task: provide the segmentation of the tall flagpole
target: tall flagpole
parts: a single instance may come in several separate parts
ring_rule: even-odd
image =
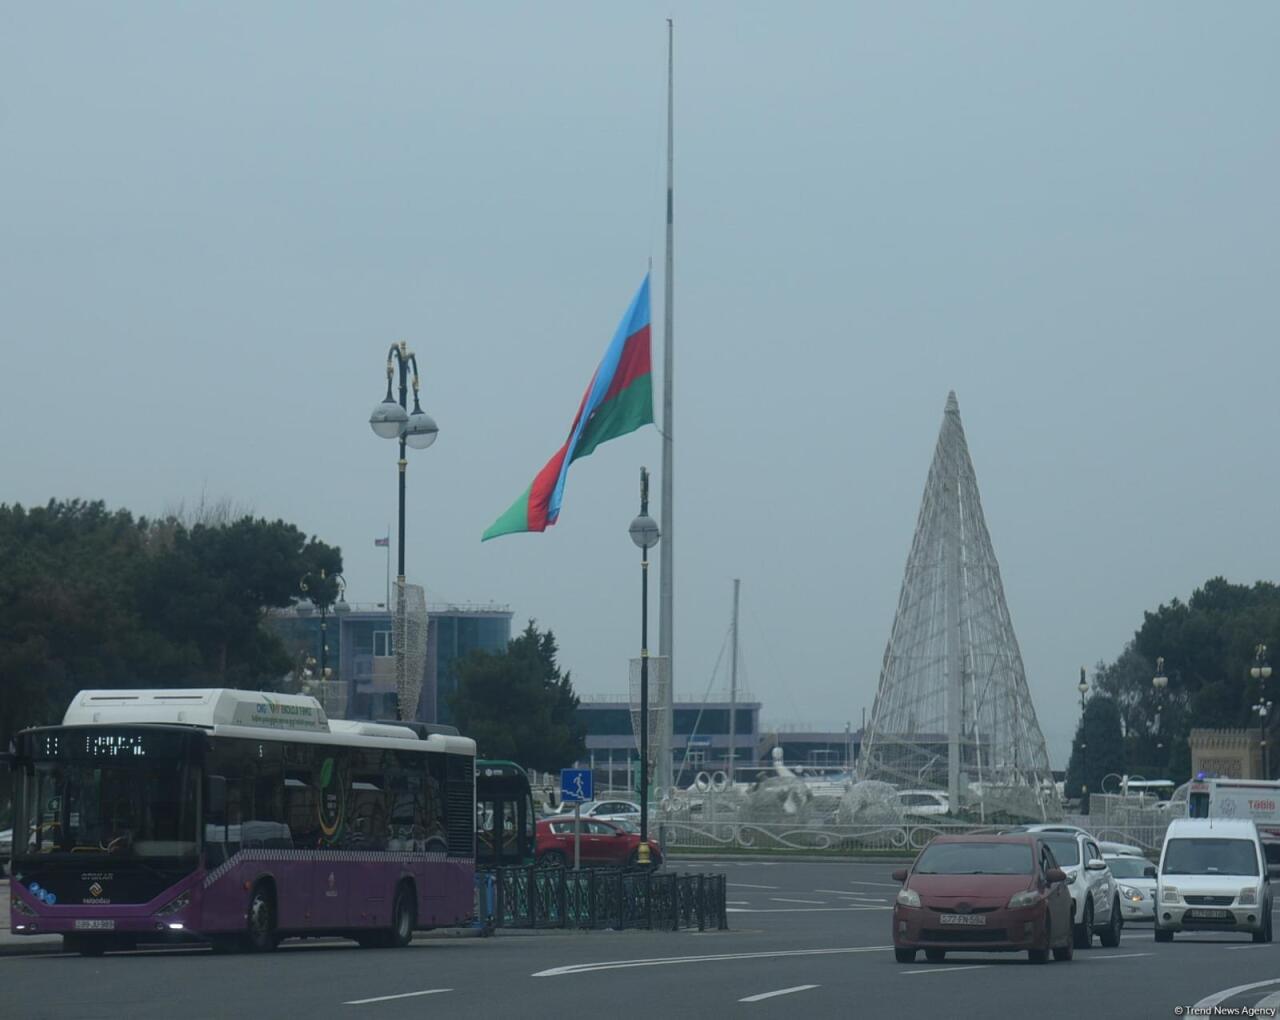
[[[674,675],[673,645],[673,349],[673,22],[668,18],[668,108],[667,157],[665,295],[663,378],[662,463],[660,571],[659,604],[659,655],[665,660],[667,672],[658,742],[656,785],[664,796],[672,784]]]

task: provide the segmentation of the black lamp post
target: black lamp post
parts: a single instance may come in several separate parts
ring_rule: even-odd
[[[1164,692],[1168,685],[1169,681],[1164,669],[1164,660],[1161,655],[1156,661],[1156,672],[1152,679],[1152,683],[1156,698],[1154,727],[1157,740],[1155,750],[1159,751],[1163,749],[1161,730],[1163,699]]]
[[[660,536],[659,526],[648,514],[648,490],[649,476],[646,468],[641,468],[641,485],[640,514],[630,523],[629,532],[634,544],[641,549],[642,597],[641,619],[640,704],[640,764],[641,780],[640,803],[640,843],[637,851],[638,863],[645,867],[649,862],[648,827],[649,751],[648,657],[647,638],[648,610],[648,550],[658,543]]]
[[[320,612],[319,675],[322,692],[326,693],[330,672],[327,662],[328,651],[327,642],[327,617],[331,604],[336,614],[343,615],[351,610],[345,599],[345,579],[341,573],[330,575],[322,567],[317,574],[306,573],[299,581],[299,589]],[[309,610],[302,608],[309,603],[299,603],[300,615],[309,615]],[[326,713],[329,706],[325,705]]]
[[[387,387],[385,399],[376,406],[369,419],[373,431],[381,438],[399,439],[398,544],[397,604],[394,636],[397,691],[396,718],[402,718],[401,700],[406,686],[406,666],[404,640],[406,631],[404,587],[405,583],[405,498],[406,446],[426,450],[438,436],[438,426],[431,416],[422,411],[419,401],[419,377],[416,356],[403,341],[389,348],[386,365]],[[397,363],[399,368],[399,400],[393,399],[392,388]],[[413,410],[410,414],[407,409],[408,385],[411,370],[412,376]]]
[[[1086,761],[1086,752],[1085,731],[1083,722],[1088,686],[1085,667],[1081,666],[1080,671],[1080,677],[1077,687],[1080,697],[1080,703],[1082,716],[1081,729],[1081,738],[1079,744],[1081,773],[1083,777],[1081,794],[1083,799],[1087,798],[1088,791]]]
[[[1260,741],[1263,754],[1263,779],[1269,779],[1269,755],[1267,741],[1268,734],[1267,730],[1269,709],[1272,703],[1266,699],[1266,681],[1271,675],[1272,669],[1269,663],[1267,646],[1261,643],[1256,646],[1254,663],[1250,670],[1251,677],[1259,682],[1259,700],[1251,709],[1259,715],[1259,721],[1261,737]]]

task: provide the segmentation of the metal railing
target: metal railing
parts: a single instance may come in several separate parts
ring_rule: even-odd
[[[608,929],[642,928],[672,931],[685,928],[728,930],[725,875],[626,872],[614,869],[571,870],[566,868],[523,866],[489,870],[478,874],[478,911],[482,920],[497,928],[561,928]]]

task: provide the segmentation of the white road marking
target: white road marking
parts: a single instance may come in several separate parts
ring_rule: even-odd
[[[1225,1000],[1234,996],[1254,989],[1277,985],[1280,985],[1280,977],[1233,987],[1217,992],[1198,1001],[1193,1008],[1198,1009],[1208,1009],[1219,1005]]]
[[[728,886],[776,891],[779,887],[768,885],[761,885],[737,882],[727,882]]]
[[[897,883],[893,883],[875,882],[850,880],[849,884],[856,885],[865,885],[881,887],[885,887],[897,889],[901,888],[901,884]]]
[[[751,901],[743,900],[726,900],[726,904],[731,906],[748,904]]]
[[[883,897],[872,894],[867,894],[859,892],[853,892],[829,889],[815,889],[814,892],[819,893],[831,894],[848,898],[873,899],[879,901],[883,901]]]
[[[911,975],[926,974],[946,972],[956,972],[977,969],[985,969],[991,965],[966,965],[964,966],[950,966],[935,968],[910,970],[900,972],[905,975]]]
[[[737,1001],[745,1003],[752,1003],[779,996],[809,990],[819,987],[819,985],[813,984],[806,984],[758,994],[741,998]]]
[[[436,994],[452,991],[452,989],[444,988],[433,989],[355,1000],[345,1001],[343,1005],[357,1005]]]
[[[770,897],[772,901],[780,902],[797,903],[815,905],[825,905],[826,900],[815,900],[779,897]]]
[[[1231,950],[1249,950],[1274,948],[1274,945],[1268,944],[1250,944],[1248,945],[1233,945],[1225,947]]]
[[[1145,957],[1156,955],[1152,953],[1130,953],[1128,954],[1116,954],[1104,956],[1092,955],[1081,957],[1082,960],[1102,960],[1123,959]]]
[[[1255,1005],[1255,1010],[1264,1012],[1268,1009],[1275,1010],[1280,1009],[1280,991],[1267,996],[1260,1000]]]
[[[804,956],[852,954],[870,952],[882,952],[891,949],[890,945],[869,946],[724,954],[678,957],[648,958],[567,965],[548,969],[533,973],[532,977],[545,977],[562,976],[606,970],[739,960],[764,959]]]
[[[791,912],[846,912],[884,910],[891,910],[891,906],[862,905],[842,907],[805,907],[771,908],[726,907],[726,913],[768,913]]]

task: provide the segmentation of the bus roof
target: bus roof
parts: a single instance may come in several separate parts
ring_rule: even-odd
[[[475,755],[475,744],[467,737],[432,734],[422,736],[407,726],[356,720],[329,720],[319,702],[311,696],[257,692],[223,688],[201,689],[82,690],[73,699],[64,716],[63,726],[162,724],[191,726],[211,731],[214,735],[261,737],[273,730],[272,739],[294,738],[313,742],[359,744],[375,739],[381,747],[411,742],[418,750],[425,744],[437,749]]]

